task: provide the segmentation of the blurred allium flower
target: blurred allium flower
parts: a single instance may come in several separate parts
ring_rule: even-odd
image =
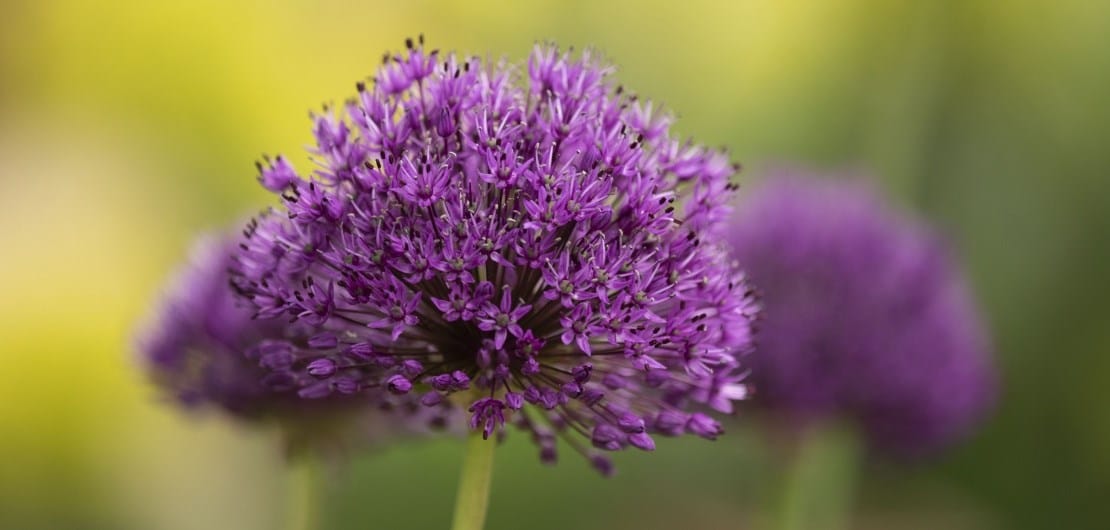
[[[277,393],[264,382],[274,364],[281,363],[285,341],[279,339],[311,336],[315,334],[310,326],[284,328],[273,322],[252,320],[253,310],[228,288],[228,269],[236,240],[209,237],[198,241],[188,265],[177,275],[154,320],[143,331],[138,343],[142,363],[158,387],[185,407],[217,409],[239,420],[253,423],[272,422],[279,425],[292,449],[307,445],[342,444],[347,437],[362,443],[380,437],[384,431],[414,432],[419,426],[414,420],[403,426],[398,419],[371,410],[366,399],[338,395],[330,400],[309,403],[287,394]],[[291,354],[285,354],[289,363],[293,358]]]
[[[937,448],[967,432],[981,418],[994,396],[995,376],[988,352],[988,341],[964,282],[938,238],[924,227],[886,208],[878,194],[861,182],[822,181],[781,175],[756,188],[742,203],[730,236],[736,257],[761,292],[766,311],[760,328],[757,353],[750,357],[757,403],[797,419],[838,418],[858,422],[876,449],[905,454]]]
[[[523,73],[511,65],[430,52],[410,42],[406,54],[386,57],[372,85],[358,83],[358,96],[346,104],[345,119],[329,111],[314,117],[317,167],[306,179],[282,156],[260,163],[262,185],[283,197],[285,204],[251,224],[235,270],[237,290],[256,305],[258,317],[318,326],[321,333],[305,342],[280,342],[283,363],[272,363],[271,384],[296,387],[303,398],[384,390],[431,408],[464,406],[472,427],[489,437],[509,422],[532,435],[545,461],[554,461],[557,435],[607,473],[610,462],[589,449],[655,448],[651,434],[717,436],[722,430],[703,410],[731,411],[731,402],[746,395],[736,356],[748,350],[754,307],[744,278],[732,267],[716,233],[726,214],[734,168],[723,154],[670,138],[669,118],[608,83],[609,69],[586,54],[576,60],[549,47],[536,47]]]

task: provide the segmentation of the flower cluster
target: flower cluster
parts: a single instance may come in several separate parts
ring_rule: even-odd
[[[966,287],[939,240],[924,227],[889,210],[876,192],[862,183],[823,181],[787,175],[771,179],[745,198],[730,237],[736,257],[759,287],[767,311],[760,329],[758,354],[750,356],[757,403],[799,419],[838,418],[859,423],[875,449],[906,455],[938,448],[965,433],[980,419],[993,398],[995,377],[988,354],[987,341]]]
[[[739,357],[750,349],[755,306],[747,282],[731,263],[718,232],[727,217],[735,168],[723,154],[671,138],[668,117],[609,82],[610,69],[586,53],[576,58],[545,45],[535,48],[524,72],[507,63],[483,64],[480,60],[431,51],[410,41],[405,53],[387,57],[371,84],[361,83],[342,113],[329,109],[314,117],[315,171],[301,176],[283,156],[259,163],[261,184],[281,197],[284,203],[251,223],[233,269],[234,287],[255,306],[257,317],[312,326],[320,332],[306,340],[268,343],[280,356],[267,380],[278,387],[294,387],[304,399],[379,390],[433,408],[465,407],[471,427],[490,437],[509,423],[532,435],[544,461],[554,461],[559,437],[607,473],[610,462],[594,450],[654,449],[652,434],[716,437],[722,430],[706,411],[731,412],[731,402],[745,396]]]
[[[186,408],[210,408],[219,410],[241,421],[253,423],[274,422],[285,432],[287,444],[298,445],[317,441],[331,445],[341,441],[339,434],[349,434],[360,443],[380,438],[386,433],[414,433],[423,427],[417,420],[394,418],[373,410],[371,401],[360,397],[335,396],[322,402],[308,402],[275,390],[267,379],[273,368],[282,366],[283,356],[277,353],[286,341],[314,335],[310,325],[280,326],[276,322],[252,320],[253,310],[237,298],[228,286],[228,274],[235,238],[201,238],[192,254],[190,263],[177,275],[154,320],[137,341],[142,363],[157,386]],[[425,416],[418,419],[433,424],[446,424],[448,418]],[[346,422],[354,428],[330,428]],[[323,429],[333,436],[318,436]],[[291,353],[283,359],[292,362]]]

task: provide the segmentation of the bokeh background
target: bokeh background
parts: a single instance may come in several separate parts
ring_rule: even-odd
[[[267,529],[281,527],[286,485],[281,452],[269,433],[239,429],[216,418],[186,418],[159,401],[132,361],[132,331],[196,232],[222,227],[267,204],[251,166],[261,153],[285,152],[297,160],[310,137],[306,111],[353,94],[353,82],[370,73],[384,51],[423,31],[431,47],[522,59],[537,39],[600,49],[619,69],[619,80],[677,113],[679,130],[707,144],[727,146],[755,182],[763,169],[787,161],[830,170],[859,170],[875,175],[896,202],[933,219],[958,247],[993,332],[1005,389],[996,414],[976,437],[945,455],[909,466],[873,463],[865,469],[854,509],[853,528],[1101,528],[1110,517],[1110,282],[1106,278],[1110,248],[1110,2],[1094,0],[1019,1],[754,0],[475,2],[106,2],[8,0],[0,4],[0,455],[0,528]],[[490,528],[744,528],[762,522],[776,479],[763,438],[742,425],[719,442],[665,441],[656,455],[620,455],[620,475],[605,481],[571,457],[554,469],[540,466],[526,440],[511,439],[497,457]],[[361,456],[331,478],[325,513],[330,528],[443,528],[448,522],[462,447],[458,440],[440,440]]]

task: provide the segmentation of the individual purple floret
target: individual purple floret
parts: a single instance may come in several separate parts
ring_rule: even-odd
[[[329,443],[339,442],[340,431],[366,441],[368,437],[379,437],[386,431],[414,433],[422,426],[407,418],[405,424],[373,409],[374,403],[355,392],[355,386],[338,383],[326,400],[307,402],[287,393],[275,392],[285,386],[292,388],[305,383],[290,378],[284,373],[296,359],[288,345],[295,342],[310,348],[334,347],[336,341],[324,339],[311,325],[282,326],[279,322],[254,320],[251,306],[237,298],[229,287],[228,269],[236,241],[230,237],[225,239],[211,238],[199,240],[188,264],[176,277],[152,323],[144,331],[138,343],[142,363],[158,387],[186,408],[206,408],[220,410],[239,420],[250,422],[274,421],[282,428],[289,444],[298,445],[314,441]],[[334,375],[337,369],[324,358],[305,367],[310,379]],[[448,418],[429,415],[420,420],[445,424]],[[331,429],[332,425],[348,423],[355,428]]]
[[[524,68],[430,51],[410,41],[406,53],[387,57],[372,84],[358,83],[358,94],[339,117],[329,110],[315,117],[315,170],[297,177],[285,158],[270,159],[261,165],[261,184],[282,195],[283,205],[251,223],[234,271],[236,289],[255,305],[258,318],[316,326],[336,340],[323,347],[283,342],[293,360],[273,370],[273,377],[298,381],[302,397],[324,397],[353,380],[358,391],[386,390],[432,408],[455,402],[470,411],[470,427],[489,437],[510,423],[532,435],[545,462],[555,461],[555,437],[560,437],[606,473],[610,462],[590,449],[655,448],[650,434],[716,436],[721,426],[698,410],[731,411],[731,402],[744,396],[738,356],[749,350],[755,307],[745,278],[732,266],[717,232],[727,215],[735,167],[720,153],[673,139],[668,132],[670,118],[609,83],[610,69],[586,53],[578,58],[538,45]]]
[[[897,454],[916,454],[941,447],[968,432],[980,420],[994,398],[996,376],[988,352],[988,341],[965,283],[940,240],[925,227],[890,210],[875,191],[863,182],[808,179],[795,176],[778,176],[758,187],[742,202],[730,235],[736,257],[760,290],[765,311],[760,327],[757,352],[750,357],[757,403],[794,419],[847,419],[861,426],[874,448]]]

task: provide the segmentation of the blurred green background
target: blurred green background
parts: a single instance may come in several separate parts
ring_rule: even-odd
[[[186,418],[158,401],[131,360],[131,332],[195,233],[231,223],[270,201],[255,183],[252,163],[264,152],[283,152],[298,160],[310,136],[306,110],[353,94],[353,82],[372,72],[384,50],[400,48],[404,37],[424,32],[431,47],[522,59],[537,39],[599,49],[618,66],[619,81],[677,113],[679,130],[707,144],[727,146],[754,180],[763,168],[787,161],[831,170],[856,169],[875,174],[898,202],[933,218],[959,247],[994,334],[1005,389],[997,413],[975,438],[937,460],[906,467],[873,463],[864,473],[852,528],[1103,528],[1110,515],[1110,282],[1105,278],[1110,250],[1110,2],[1096,0],[1028,1],[763,0],[652,2],[246,2],[104,2],[8,0],[0,5],[0,360],[0,528],[267,529],[281,527],[286,478],[279,449],[267,433],[242,430],[214,418]],[[746,528],[762,521],[776,480],[766,444],[742,426],[717,443],[665,441],[656,455],[620,455],[620,475],[605,481],[572,457],[554,468],[541,467],[526,440],[513,439],[498,453],[490,528]],[[333,528],[445,528],[462,449],[458,440],[439,440],[366,455],[332,478],[325,515]]]

